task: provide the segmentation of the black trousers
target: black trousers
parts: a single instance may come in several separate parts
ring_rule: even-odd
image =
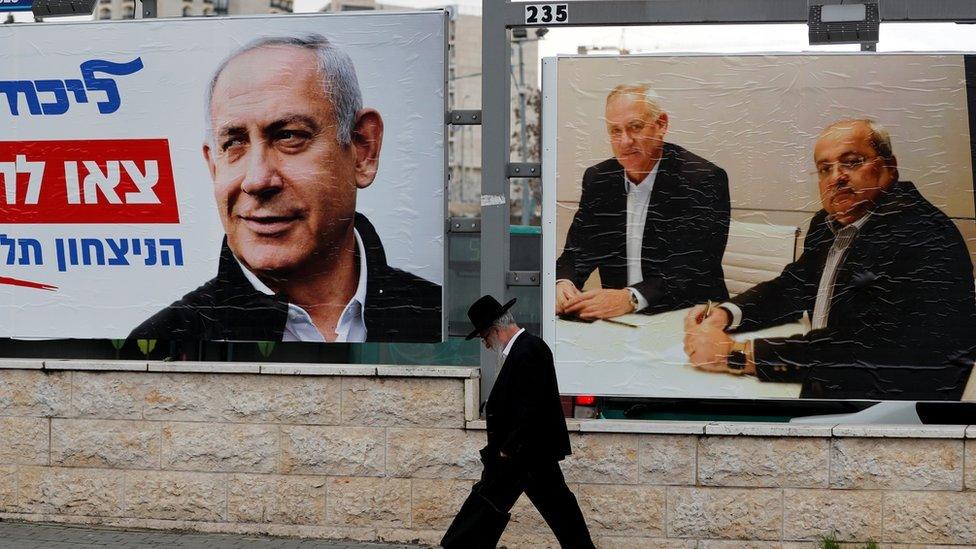
[[[543,517],[563,548],[590,549],[594,547],[576,498],[567,485],[557,461],[525,462],[510,458],[500,458],[494,451],[486,449],[482,451],[482,460],[485,466],[480,481],[474,485],[470,494],[442,540],[442,544],[446,549],[461,548],[495,548],[510,517],[509,512],[523,491]]]

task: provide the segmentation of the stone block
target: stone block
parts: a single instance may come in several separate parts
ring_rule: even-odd
[[[950,439],[855,439],[839,438],[832,441],[830,468],[830,488],[839,488],[909,490],[961,490],[963,481],[963,441]]]
[[[700,438],[698,456],[698,480],[700,484],[708,486],[773,487],[797,487],[828,488],[829,439],[791,437],[707,436]]]
[[[697,549],[698,543],[694,540],[688,540],[657,538],[623,537],[598,536],[593,538],[594,543],[598,549]]]
[[[69,372],[49,372],[41,370],[0,370],[0,416],[50,417],[55,416],[66,416],[70,407],[70,391]]]
[[[582,484],[579,488],[576,495],[587,524],[592,535],[616,534],[630,536],[665,537],[666,491],[665,487]]]
[[[207,421],[253,423],[334,424],[339,420],[340,381],[334,378],[219,374],[197,374],[176,373],[160,375],[155,386],[146,397],[146,419],[160,419],[174,421]]]
[[[742,540],[779,540],[782,530],[782,493],[780,489],[757,488],[745,489],[723,488],[684,488],[674,487],[668,489],[668,537],[687,538],[704,538]]]
[[[446,378],[431,379],[409,378],[342,378],[342,424],[362,426],[399,426],[460,428],[464,426],[464,384],[462,380]]]
[[[271,425],[220,424],[208,423],[166,423],[162,429],[162,468],[168,470],[188,470],[212,472],[274,472],[277,467],[279,427]]]
[[[412,528],[417,529],[435,529],[444,533],[470,492],[473,482],[465,480],[437,479],[413,479],[411,483],[412,493]]]
[[[972,439],[968,439],[965,443],[965,462],[966,466],[965,479],[965,490],[976,491],[976,440]]]
[[[37,467],[22,467],[19,471],[20,508],[23,512],[28,513],[109,517],[121,515],[123,498],[123,476],[116,471],[95,469]]]
[[[227,488],[226,475],[182,472],[129,471],[125,475],[125,516],[143,519],[185,520],[196,521],[223,521],[226,507]]]
[[[949,544],[958,545],[976,545],[976,493],[968,492],[889,492],[884,495],[883,508],[884,542]]]
[[[160,427],[158,423],[127,420],[53,419],[51,426],[51,460],[54,465],[77,467],[101,467],[131,469],[160,469]]]
[[[0,467],[0,512],[15,512],[19,510],[18,503],[18,473],[16,467],[8,466]]]
[[[696,481],[696,468],[697,436],[691,435],[645,435],[640,437],[639,448],[639,482],[644,484],[667,485],[694,485]]]
[[[503,534],[500,540],[498,547],[505,549],[560,549],[560,545],[550,530],[525,530],[514,528],[508,528]]]
[[[389,428],[387,433],[386,470],[388,475],[397,477],[428,478],[475,479],[480,478],[482,467],[479,451],[486,443],[485,436],[482,432],[447,429]]]
[[[325,519],[326,479],[322,477],[236,474],[228,478],[228,521],[236,522],[302,524],[322,524]]]
[[[778,542],[756,541],[741,541],[719,540],[703,540],[698,544],[698,549],[788,549],[788,545]],[[818,544],[803,549],[820,549]]]
[[[49,419],[43,418],[21,417],[0,417],[0,463],[7,464],[48,465],[49,457]]]
[[[524,493],[517,500],[510,511],[511,517],[508,529],[514,532],[532,532],[549,531],[548,526],[539,512]]]
[[[829,535],[840,541],[878,541],[882,539],[882,491],[822,490],[800,490],[786,489],[784,493],[784,540],[816,540]]]
[[[561,463],[567,481],[574,482],[616,484],[636,484],[638,477],[637,457],[640,436],[635,434],[570,434],[573,453]]]
[[[406,479],[356,477],[328,478],[327,487],[327,522],[331,525],[339,526],[383,528],[402,528],[410,526],[411,516],[411,481]]]
[[[72,373],[72,391],[71,416],[82,418],[122,419],[143,419],[143,407],[159,376],[142,372],[87,372],[77,371]]]
[[[386,445],[384,429],[363,427],[287,426],[282,428],[280,472],[288,474],[306,474],[376,476],[382,476],[385,471],[385,457]]]

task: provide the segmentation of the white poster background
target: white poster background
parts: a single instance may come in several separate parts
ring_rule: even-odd
[[[32,238],[45,242],[43,265],[6,264],[6,249],[0,251],[0,276],[44,282],[59,288],[54,292],[0,284],[0,337],[40,338],[123,338],[142,321],[215,275],[223,231],[216,211],[211,180],[201,149],[204,137],[205,92],[216,66],[234,50],[260,37],[321,34],[350,55],[357,71],[365,106],[377,109],[386,123],[378,174],[371,186],[358,192],[357,210],[367,216],[377,229],[390,265],[444,285],[446,12],[414,12],[386,14],[298,15],[267,17],[186,19],[65,24],[9,25],[0,26],[0,80],[81,79],[79,64],[95,58],[122,63],[141,57],[144,68],[134,74],[115,77],[122,105],[114,114],[99,114],[96,104],[105,94],[90,92],[88,104],[72,101],[67,113],[55,116],[30,116],[21,95],[19,116],[11,116],[4,95],[0,94],[0,141],[119,139],[168,139],[180,216],[180,224],[17,224],[0,222],[0,233],[10,238]],[[137,258],[128,266],[71,266],[59,273],[53,247],[54,238],[181,238],[185,266],[146,266]]]

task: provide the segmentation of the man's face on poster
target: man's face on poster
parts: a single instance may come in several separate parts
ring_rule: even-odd
[[[842,225],[853,223],[864,216],[894,181],[894,159],[886,159],[879,156],[872,145],[870,128],[861,121],[841,124],[828,128],[816,143],[814,154],[822,206],[831,217]]]
[[[357,188],[368,187],[375,175],[375,165],[365,170],[357,158],[357,145],[341,145],[337,139],[336,118],[314,51],[290,46],[268,46],[244,53],[230,61],[217,80],[212,95],[212,140],[203,146],[214,184],[216,203],[231,250],[251,271],[274,275],[290,275],[324,270],[353,223]]]
[[[668,128],[668,118],[666,113],[658,112],[643,96],[623,93],[610,98],[606,106],[606,125],[613,153],[627,173],[645,173],[650,171],[656,161],[660,159],[663,146],[663,140]]]

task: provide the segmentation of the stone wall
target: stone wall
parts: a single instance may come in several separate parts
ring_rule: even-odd
[[[436,543],[481,471],[477,450],[484,444],[483,423],[477,420],[478,368],[287,364],[169,363],[0,360],[0,515],[2,519],[104,524],[122,526]],[[944,427],[884,427],[630,422],[604,421],[570,422],[574,452],[563,467],[599,547],[736,548],[814,547],[819,536],[832,535],[843,541],[878,541],[887,547],[976,546],[976,427]],[[544,547],[556,545],[540,516],[523,496],[503,541],[508,547]]]

